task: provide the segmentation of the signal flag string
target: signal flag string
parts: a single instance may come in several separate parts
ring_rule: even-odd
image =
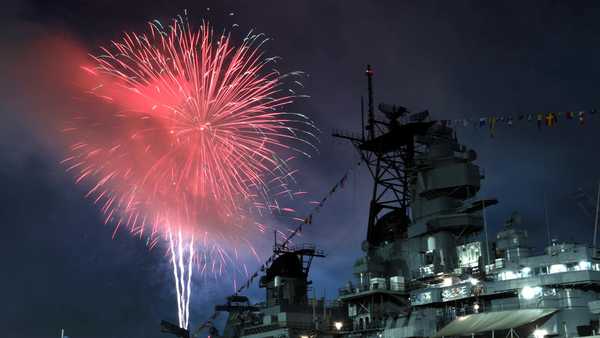
[[[592,110],[563,112],[531,113],[527,114],[523,113],[504,115],[493,115],[485,117],[475,118],[449,119],[442,119],[438,121],[445,126],[451,126],[464,127],[473,126],[473,128],[483,128],[487,126],[489,129],[491,138],[495,136],[495,132],[497,127],[503,124],[511,128],[517,122],[525,122],[536,123],[538,130],[540,130],[544,127],[554,127],[563,121],[578,121],[581,126],[585,125],[587,117],[598,114],[598,109],[590,109]]]

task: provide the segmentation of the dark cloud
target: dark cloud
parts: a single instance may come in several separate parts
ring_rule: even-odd
[[[330,138],[331,129],[359,130],[359,97],[365,93],[364,65],[371,62],[375,68],[375,100],[401,104],[414,109],[430,109],[436,118],[457,118],[506,113],[581,110],[599,106],[598,93],[600,23],[598,2],[541,2],[410,1],[210,1],[194,2],[56,1],[9,2],[3,8],[2,71],[19,66],[20,53],[40,37],[59,34],[70,36],[91,50],[130,29],[141,29],[145,21],[154,18],[166,19],[188,8],[192,19],[207,17],[226,28],[237,22],[244,30],[253,27],[275,39],[267,45],[271,54],[283,56],[282,69],[302,69],[311,75],[305,82],[312,98],[294,107],[312,117],[322,131],[320,150],[312,159],[302,159],[299,183],[318,200],[357,159],[349,144]],[[116,241],[111,239],[112,227],[103,225],[97,210],[57,163],[59,157],[30,128],[28,104],[37,98],[6,78],[1,79],[0,128],[0,180],[3,192],[0,203],[3,232],[1,249],[6,277],[0,283],[8,299],[0,312],[6,337],[49,337],[64,327],[72,337],[162,337],[156,326],[161,317],[173,319],[175,306],[169,271],[161,250],[148,251],[144,242],[121,233]],[[490,230],[494,234],[513,210],[519,210],[538,250],[545,243],[544,196],[552,235],[583,242],[590,240],[593,220],[582,213],[570,194],[581,187],[593,197],[598,176],[597,141],[599,122],[590,119],[583,128],[574,123],[540,131],[532,124],[498,129],[493,140],[485,129],[458,129],[459,138],[479,153],[478,163],[487,170],[482,195],[499,197],[500,204],[489,210]],[[351,275],[352,260],[360,255],[360,243],[364,237],[370,181],[363,167],[344,189],[333,197],[303,234],[302,240],[317,242],[330,256],[312,265],[316,291],[332,297]],[[192,322],[200,323],[220,297],[232,289],[222,281],[198,281],[193,300]],[[261,292],[253,288],[252,295],[257,299]]]

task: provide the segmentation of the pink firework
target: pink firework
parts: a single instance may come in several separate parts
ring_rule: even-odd
[[[255,224],[243,210],[268,210],[274,207],[285,213],[292,209],[279,207],[275,197],[294,194],[288,183],[296,171],[289,167],[289,161],[298,153],[308,155],[301,149],[312,147],[314,125],[304,115],[286,112],[286,108],[297,97],[292,90],[285,87],[287,83],[301,84],[293,79],[301,73],[282,74],[268,66],[277,59],[264,57],[261,47],[265,39],[258,35],[248,35],[236,47],[229,34],[215,35],[209,24],[203,23],[197,31],[192,30],[187,22],[180,18],[165,28],[158,22],[151,22],[146,34],[125,33],[123,39],[102,50],[104,54],[91,57],[92,63],[81,67],[91,80],[82,108],[63,130],[70,140],[70,154],[63,162],[69,171],[75,173],[77,182],[87,182],[91,187],[87,195],[100,205],[106,221],[116,223],[115,231],[123,225],[138,236],[146,233],[154,245],[160,237],[168,240],[175,281],[180,326],[187,328],[193,260],[197,260],[201,272],[210,269],[214,273],[221,273],[224,263],[231,259],[218,243],[232,239],[239,243],[246,243],[246,224]],[[202,246],[202,254],[196,255],[196,246]]]
[[[157,22],[150,23],[147,34],[126,33],[121,41],[113,42],[111,48],[102,48],[103,55],[91,56],[95,64],[82,67],[95,82],[89,92],[102,106],[80,113],[65,130],[74,137],[70,156],[64,161],[70,171],[76,171],[77,181],[89,180],[93,182],[89,195],[102,205],[107,220],[126,225],[137,234],[150,227],[153,235],[161,232],[160,225],[185,227],[186,231],[217,232],[240,232],[238,227],[207,228],[209,223],[236,215],[237,210],[250,204],[270,206],[270,197],[289,190],[287,183],[294,172],[288,166],[288,160],[295,153],[307,154],[301,149],[311,145],[313,125],[305,116],[284,110],[297,95],[285,87],[287,77],[298,73],[282,75],[268,67],[275,59],[265,58],[260,48],[265,40],[258,35],[249,35],[236,47],[229,34],[215,35],[209,24],[204,23],[194,32],[185,21],[178,19],[165,29]]]

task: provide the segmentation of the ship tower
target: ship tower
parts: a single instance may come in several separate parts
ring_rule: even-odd
[[[484,224],[483,209],[496,203],[495,199],[475,200],[483,175],[478,166],[473,163],[477,157],[475,152],[459,144],[452,129],[429,119],[428,111],[412,113],[405,107],[379,103],[378,108],[385,119],[376,118],[373,98],[372,69],[367,66],[368,92],[367,123],[360,136],[339,132],[332,136],[348,140],[352,143],[368,167],[373,183],[367,226],[367,235],[362,247],[365,255],[356,261],[353,272],[357,278],[357,285],[350,283],[340,291],[340,299],[347,304],[350,326],[356,335],[369,335],[384,328],[391,321],[416,319],[410,315],[409,291],[414,287],[437,280],[443,281],[454,276],[467,274],[479,277],[484,271],[483,252],[489,248],[480,239]],[[425,332],[413,336],[428,336]]]

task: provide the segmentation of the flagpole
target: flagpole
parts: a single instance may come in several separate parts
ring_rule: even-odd
[[[61,329],[61,338],[64,338],[64,329]]]
[[[600,198],[600,182],[599,180],[598,185],[596,207],[595,222],[594,226],[593,245],[594,250],[597,246],[597,238],[598,224],[599,218]]]

